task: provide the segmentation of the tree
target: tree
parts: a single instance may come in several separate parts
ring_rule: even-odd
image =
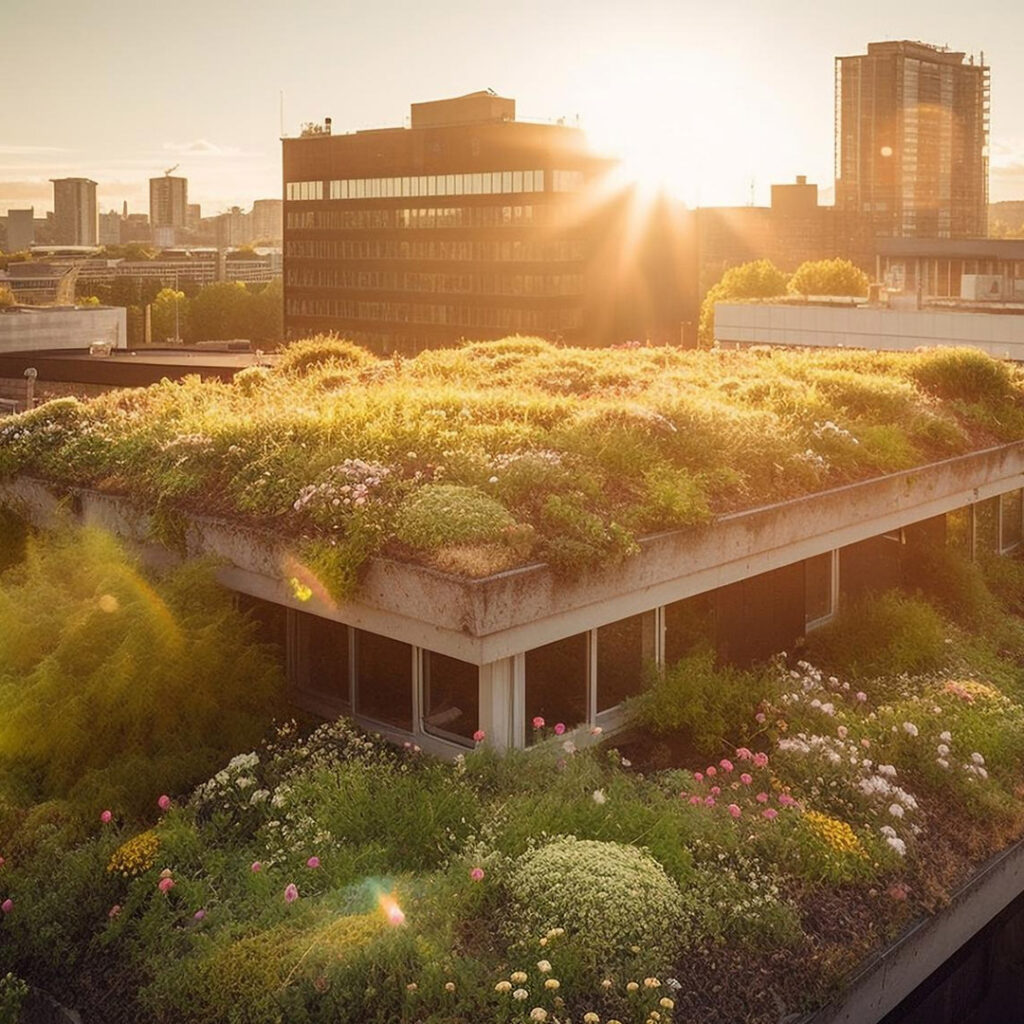
[[[190,304],[184,293],[171,288],[162,288],[151,304],[151,327],[153,341],[158,342],[173,338],[179,339],[183,337],[189,312]]]
[[[250,331],[249,317],[251,298],[244,284],[240,282],[221,282],[205,286],[191,302],[190,339],[194,341],[207,340],[224,340],[249,337]]]
[[[707,293],[701,307],[699,334],[701,344],[709,346],[714,342],[714,306],[716,302],[737,299],[768,298],[786,294],[787,276],[766,258],[727,270],[719,281]]]
[[[867,296],[870,279],[862,270],[848,260],[836,258],[830,260],[808,261],[802,264],[793,275],[789,283],[789,291],[794,294],[809,296]]]

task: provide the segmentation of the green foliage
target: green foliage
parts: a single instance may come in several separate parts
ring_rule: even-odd
[[[838,258],[804,262],[793,274],[788,284],[788,291],[793,294],[808,296],[845,296],[862,297],[868,294],[869,279],[867,275],[851,261]]]
[[[430,484],[413,493],[398,510],[394,529],[396,538],[415,549],[428,551],[450,544],[467,544],[499,541],[505,532],[515,525],[515,520],[499,502],[476,489],[458,485]]]
[[[376,360],[367,350],[353,343],[331,335],[320,335],[313,338],[291,343],[281,351],[276,368],[278,373],[302,377],[329,367],[336,370],[361,369],[373,364]]]
[[[77,794],[84,812],[97,814],[102,802],[116,795],[124,812],[137,813],[153,804],[153,774],[162,777],[164,788],[183,788],[205,774],[217,752],[251,745],[261,734],[274,705],[279,670],[253,641],[253,627],[233,610],[229,594],[217,585],[208,567],[189,563],[155,584],[148,580],[112,539],[94,530],[68,530],[30,541],[26,560],[3,574],[0,601],[0,758],[36,772],[40,793],[58,796]]]
[[[24,981],[9,971],[8,973],[0,977],[0,1024],[18,1024],[22,1005],[28,994],[28,986]]]
[[[680,732],[698,751],[712,757],[730,740],[742,740],[758,706],[770,691],[770,675],[764,671],[744,670],[716,664],[714,652],[704,644],[676,663],[654,674],[647,689],[630,703],[637,722],[658,735]]]
[[[556,928],[565,928],[565,943],[590,969],[615,975],[634,965],[639,957],[633,947],[641,949],[643,962],[656,972],[670,965],[682,943],[678,931],[683,902],[678,888],[656,861],[632,845],[576,839],[570,836],[556,839],[523,855],[513,864],[506,881],[508,912],[505,926],[511,939],[535,947],[536,940]]]
[[[157,343],[186,336],[190,304],[184,292],[178,291],[172,288],[162,288],[153,300],[151,310],[151,327],[153,341]]]
[[[814,632],[809,639],[808,656],[814,662],[828,667],[840,674],[856,677],[892,677],[929,672],[940,668],[945,656],[946,628],[940,615],[923,599],[890,591],[880,595],[872,595],[844,610],[830,623]]]
[[[0,287],[0,309],[12,307],[17,304],[16,300],[12,292],[8,286],[4,285]]]
[[[911,377],[923,390],[940,399],[970,403],[1010,401],[1014,405],[1019,403],[1020,397],[1007,364],[988,355],[978,349],[966,348],[938,348],[923,354],[911,372]]]
[[[699,325],[699,339],[704,346],[711,346],[714,341],[714,302],[739,299],[768,298],[786,294],[788,277],[766,258],[728,269],[716,285],[710,288],[702,302]]]

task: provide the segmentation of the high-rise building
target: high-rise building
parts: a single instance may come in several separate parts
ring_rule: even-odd
[[[251,213],[251,233],[253,241],[280,244],[282,237],[282,212],[283,204],[281,199],[258,199],[254,201]]]
[[[122,216],[115,210],[110,210],[107,214],[99,213],[99,245],[121,245],[121,234]]]
[[[187,179],[183,177],[174,177],[169,174],[149,179],[150,195],[150,224],[156,237],[158,229],[170,229],[170,244],[174,244],[174,232],[183,229],[187,226]]]
[[[292,336],[331,330],[382,351],[412,351],[459,341],[528,334],[582,344],[651,339],[678,341],[695,318],[695,245],[684,214],[670,203],[648,213],[643,223],[632,217],[631,193],[609,187],[610,161],[592,152],[578,127],[516,121],[514,100],[487,91],[411,106],[411,126],[332,135],[330,122],[305,128],[300,138],[283,139],[285,327]]]
[[[9,209],[7,215],[7,234],[6,251],[11,252],[17,252],[28,249],[35,241],[35,231],[34,208],[24,209]]]
[[[945,48],[904,40],[868,44],[868,54],[836,58],[836,125],[835,130],[836,206],[871,217],[876,235],[902,237],[983,237],[987,234],[989,70],[985,63]]]
[[[96,195],[97,182],[84,178],[51,179],[54,191],[53,243],[67,245],[96,245],[98,236],[98,215]]]

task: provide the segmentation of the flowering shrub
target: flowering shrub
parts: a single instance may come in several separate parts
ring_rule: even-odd
[[[107,867],[108,872],[117,873],[127,878],[135,877],[149,870],[154,866],[156,857],[160,847],[160,838],[154,830],[148,830],[129,839],[115,850]]]
[[[617,973],[632,963],[642,951],[644,962],[658,969],[670,964],[681,943],[677,927],[683,902],[678,888],[655,861],[636,847],[621,844],[563,837],[522,855],[510,870],[505,886],[509,905],[505,928],[511,939],[527,943],[532,935],[543,935],[553,928],[565,928],[565,945],[593,968]]]
[[[199,823],[211,823],[217,829],[229,829],[243,836],[251,835],[270,815],[271,791],[259,784],[260,774],[260,758],[254,751],[233,757],[224,768],[194,790],[191,800]]]
[[[450,544],[485,543],[499,541],[508,530],[515,525],[515,520],[498,501],[472,488],[447,484],[430,484],[423,487],[409,498],[398,511],[395,527],[395,537],[415,549],[428,551]]]

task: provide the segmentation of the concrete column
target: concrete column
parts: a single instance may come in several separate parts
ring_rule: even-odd
[[[514,745],[513,714],[514,657],[507,657],[480,666],[479,701],[479,724],[491,745],[500,750],[508,749]]]

